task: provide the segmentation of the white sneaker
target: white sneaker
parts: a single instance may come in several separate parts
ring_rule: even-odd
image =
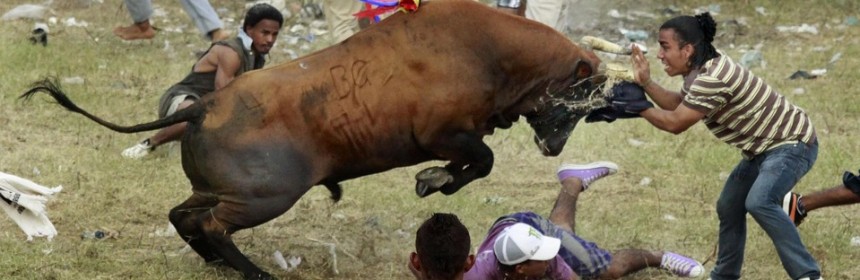
[[[155,147],[151,145],[148,138],[133,146],[126,149],[122,152],[122,156],[126,158],[133,159],[139,159],[144,157],[148,155]]]

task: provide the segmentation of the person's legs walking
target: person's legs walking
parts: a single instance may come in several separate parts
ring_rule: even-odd
[[[206,37],[212,41],[215,42],[226,39],[230,35],[227,31],[223,29],[223,24],[212,5],[208,0],[182,0],[181,3],[184,9],[200,32]]]
[[[118,27],[113,30],[114,34],[122,39],[127,40],[147,39],[155,37],[155,31],[150,24],[149,20],[153,12],[151,0],[124,0],[124,3],[133,20],[133,24],[125,27]]]
[[[718,250],[716,264],[711,273],[711,279],[739,279],[743,261],[746,236],[746,210],[744,204],[748,193],[758,173],[757,167],[750,160],[742,159],[729,176],[718,199],[716,208],[719,220],[719,227]]]
[[[814,279],[820,276],[820,270],[815,260],[805,247],[792,221],[782,210],[781,203],[783,198],[807,172],[813,165],[817,157],[817,142],[810,145],[799,143],[780,147],[760,155],[762,159],[759,166],[759,175],[751,189],[745,203],[746,209],[771,239],[786,271],[793,280],[808,276]]]

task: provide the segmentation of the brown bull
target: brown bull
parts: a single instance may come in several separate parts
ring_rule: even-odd
[[[600,62],[592,52],[581,49],[552,28],[522,18],[501,13],[479,3],[453,0],[425,2],[414,14],[398,13],[336,45],[291,62],[242,75],[225,88],[205,96],[189,108],[153,122],[128,127],[115,125],[92,115],[73,104],[52,80],[41,81],[21,97],[29,97],[42,90],[50,94],[63,106],[113,130],[128,133],[152,130],[187,121],[188,129],[182,140],[182,166],[194,189],[190,198],[170,211],[169,218],[182,238],[207,262],[220,262],[241,271],[246,278],[271,278],[241,253],[230,237],[236,231],[260,225],[288,211],[313,185],[326,185],[337,199],[341,194],[338,182],[430,160],[448,160],[448,166],[430,168],[418,174],[416,189],[422,197],[437,190],[450,195],[473,180],[489,175],[493,164],[493,152],[481,139],[497,128],[508,128],[523,115],[536,131],[535,139],[544,155],[553,156],[559,154],[576,123],[591,110],[567,106],[572,102],[584,100],[596,93],[597,83],[591,80]]]

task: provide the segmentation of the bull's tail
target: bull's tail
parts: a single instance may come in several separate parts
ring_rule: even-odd
[[[43,80],[34,82],[29,90],[18,98],[28,100],[38,92],[45,92],[55,99],[60,105],[73,112],[81,114],[94,121],[114,131],[125,133],[131,133],[154,130],[166,127],[171,125],[196,119],[202,116],[204,112],[202,104],[196,103],[191,106],[164,118],[152,122],[128,126],[120,126],[97,117],[80,108],[67,97],[60,87],[56,78],[46,78]]]

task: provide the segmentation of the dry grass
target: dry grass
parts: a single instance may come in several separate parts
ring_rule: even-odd
[[[48,48],[30,45],[26,40],[32,22],[0,22],[0,171],[20,175],[49,186],[64,185],[64,189],[49,206],[49,214],[61,234],[52,241],[24,242],[24,236],[9,219],[0,219],[0,279],[190,279],[241,278],[237,272],[205,266],[196,254],[180,251],[185,245],[177,235],[157,236],[167,225],[166,212],[191,193],[176,155],[139,161],[123,160],[120,151],[145,136],[115,134],[40,98],[26,105],[16,99],[29,83],[47,75],[85,78],[82,85],[65,85],[74,100],[84,108],[116,123],[131,124],[154,119],[156,100],[166,88],[183,77],[194,60],[193,53],[207,47],[175,1],[155,1],[172,17],[155,22],[162,27],[185,26],[182,33],[161,32],[152,42],[122,43],[110,34],[112,28],[129,20],[117,1],[84,5],[92,1],[66,1],[55,4],[54,15],[62,20],[70,16],[91,23],[88,28],[53,27]],[[497,154],[494,173],[450,197],[436,195],[420,200],[413,193],[413,174],[430,163],[345,182],[345,198],[334,206],[323,188],[312,189],[289,213],[254,229],[238,233],[235,239],[241,250],[260,266],[284,279],[408,279],[405,260],[412,249],[416,226],[433,212],[456,212],[472,231],[473,245],[478,245],[490,223],[499,215],[526,209],[547,214],[558,188],[553,172],[562,161],[579,162],[611,160],[620,164],[621,172],[596,184],[580,199],[578,233],[608,249],[631,247],[673,250],[705,261],[716,241],[717,223],[713,205],[722,186],[722,178],[739,159],[739,152],[717,141],[701,124],[678,136],[658,131],[642,120],[628,120],[607,124],[580,124],[559,158],[543,158],[531,141],[530,130],[524,123],[486,138]],[[821,145],[818,163],[796,189],[804,193],[838,184],[841,171],[860,167],[857,133],[860,129],[860,106],[856,106],[860,26],[838,28],[844,16],[858,16],[859,5],[853,1],[723,1],[717,21],[745,18],[749,26],[739,32],[725,25],[717,45],[737,60],[742,46],[763,42],[767,68],[753,70],[809,112],[818,129]],[[860,247],[850,245],[851,238],[860,234],[860,206],[819,210],[799,229],[806,244],[819,261],[827,279],[855,279],[860,273],[856,261],[860,256]],[[751,219],[743,276],[747,279],[786,279],[771,242]],[[673,2],[686,14],[710,1],[654,1],[641,5],[604,1],[589,16],[598,20],[595,29],[610,30],[618,25],[605,14],[608,8],[657,12]],[[820,68],[838,51],[844,55],[827,76],[816,80],[787,80],[795,70]],[[297,272],[286,272],[277,267],[271,256],[275,250],[304,258]],[[106,227],[121,232],[120,238],[98,241],[80,240],[80,232]],[[775,25],[799,25],[803,23],[818,24],[819,35],[776,33]],[[627,28],[653,30],[666,18],[662,16],[625,23]],[[328,250],[317,241],[336,243],[340,275],[331,274]],[[652,53],[652,67],[661,84],[677,87],[680,81],[663,76]],[[665,279],[672,278],[654,269],[628,277],[632,279]],[[233,12],[232,19],[243,10],[241,1],[211,1]],[[13,0],[0,3],[2,12],[27,1]],[[765,6],[769,16],[757,16],[755,6]],[[286,54],[274,52],[274,62],[287,61]],[[638,184],[645,176],[653,181],[648,186]],[[631,138],[645,143],[639,147],[630,144]],[[805,94],[791,94],[795,88],[804,88]],[[174,51],[164,51],[166,41]],[[657,49],[652,39],[648,46]]]

